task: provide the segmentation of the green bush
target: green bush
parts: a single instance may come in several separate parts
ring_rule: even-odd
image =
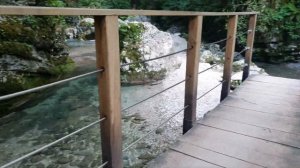
[[[34,59],[36,58],[32,57],[32,46],[29,45],[25,43],[13,42],[0,42],[0,56],[5,55],[3,54],[13,55],[23,59]]]
[[[64,75],[69,73],[73,71],[75,67],[75,63],[74,62],[71,58],[67,57],[62,57],[58,59],[52,58],[51,61],[53,66],[52,67],[49,71],[50,74],[52,75],[56,75],[56,76],[60,75]]]
[[[128,63],[127,60],[130,60],[130,62],[136,62],[141,60],[142,58],[142,54],[139,49],[140,47],[142,35],[143,31],[144,33],[144,28],[142,24],[138,24],[134,23],[122,24],[122,22],[119,28],[120,40],[121,61],[121,63]],[[145,64],[132,64],[134,65],[129,65],[129,71],[121,71],[122,74],[127,73],[134,72],[138,69],[142,69],[145,68]]]

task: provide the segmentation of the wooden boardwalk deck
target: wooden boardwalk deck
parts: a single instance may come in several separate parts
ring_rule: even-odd
[[[184,135],[166,152],[162,154],[148,164],[148,167],[163,168],[212,168],[216,167],[245,168],[267,167],[278,168],[300,168],[300,80],[288,79],[263,75],[249,77],[241,86],[232,93],[216,108],[210,112],[194,127]]]

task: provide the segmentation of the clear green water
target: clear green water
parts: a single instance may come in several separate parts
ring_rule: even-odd
[[[98,110],[98,91],[96,78],[95,74],[91,76],[79,79],[57,87],[43,91],[39,94],[47,93],[45,97],[31,100],[37,102],[0,119],[0,166],[25,154],[64,136],[74,131],[99,119]],[[81,168],[96,167],[101,164],[101,149],[100,130],[99,125],[96,125],[52,147],[17,164],[12,167],[31,168],[66,168],[70,167],[75,168]],[[122,129],[123,147],[125,147],[154,128],[173,114],[183,107],[184,91],[184,84],[182,84],[146,102],[127,111],[122,112]],[[182,113],[181,113],[165,125],[146,138],[131,149],[123,154],[123,159],[125,167],[141,167],[167,148],[169,144],[175,141],[177,137],[181,135],[182,127]],[[167,78],[156,85],[150,85],[126,87],[121,87],[121,92],[122,108],[127,107],[184,79],[185,75],[185,66],[181,66],[180,68],[169,74]],[[219,82],[222,73],[215,71],[209,71],[199,76],[199,94],[204,93]],[[198,108],[198,117],[201,117],[204,113],[213,108],[219,103],[220,92],[220,88],[218,88],[199,101]],[[74,75],[95,69],[94,60],[85,61],[85,55],[89,58],[93,51],[87,52],[83,52],[77,56],[83,58],[84,62],[83,67],[78,67]],[[78,47],[74,42],[76,51],[83,51],[86,45],[81,43]],[[183,52],[182,58],[183,60],[182,65],[185,65],[185,56]],[[89,49],[93,48],[93,43],[86,46]],[[200,69],[205,69],[206,67],[201,65]]]
[[[297,79],[300,79],[300,63],[288,63],[276,64],[272,64],[257,62],[256,64],[261,68],[263,68],[269,75],[281,77]]]

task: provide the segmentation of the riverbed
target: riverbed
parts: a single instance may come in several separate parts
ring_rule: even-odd
[[[99,118],[98,111],[98,91],[96,78],[95,74],[90,76],[76,80],[52,89],[45,90],[47,97],[38,101],[35,105],[29,106],[0,119],[0,165],[12,160],[64,136],[78,129],[95,121]],[[99,125],[96,125],[52,147],[17,164],[13,167],[61,168],[76,167],[82,168],[95,167],[101,165],[101,159],[100,130]],[[183,83],[133,108],[122,112],[122,120],[123,146],[124,148],[148,132],[167,119],[179,110],[183,108],[184,94],[184,83]],[[142,167],[150,160],[161,153],[181,135],[182,131],[182,127],[183,113],[180,113],[166,124],[162,127],[156,130],[142,141],[134,146],[123,154],[123,159],[125,167]],[[177,69],[169,73],[165,79],[152,84],[124,87],[121,88],[121,92],[122,108],[127,107],[160,91],[176,83],[185,78],[185,61],[186,53],[181,53],[176,55],[181,61],[181,66]],[[70,53],[73,58],[79,65],[73,75],[80,74],[95,69],[95,51],[93,42],[79,44],[77,43],[71,44]],[[221,79],[222,73],[219,69],[212,69],[200,75],[198,85],[198,95],[201,95],[214,86],[218,84]],[[201,118],[205,113],[218,105],[220,96],[220,86],[198,101],[197,119]],[[206,63],[200,63],[200,71],[211,66]]]

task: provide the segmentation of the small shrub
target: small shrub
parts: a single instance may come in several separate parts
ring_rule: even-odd
[[[9,55],[13,55],[23,59],[35,59],[32,55],[32,46],[29,45],[24,43],[16,42],[0,42],[0,56],[1,56],[5,54]]]

